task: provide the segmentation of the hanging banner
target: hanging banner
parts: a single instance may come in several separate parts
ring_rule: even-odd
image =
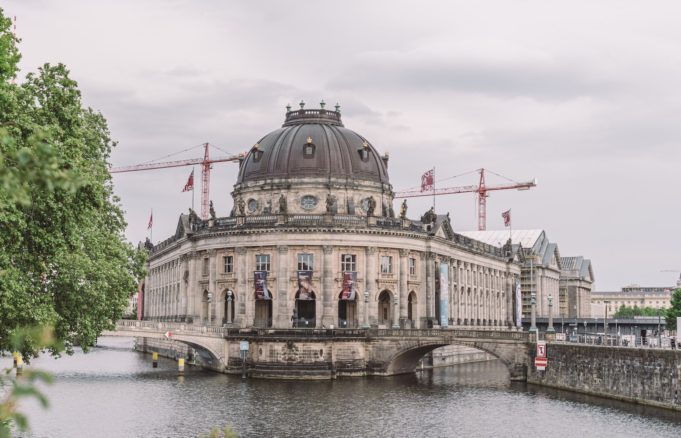
[[[448,327],[448,315],[449,279],[449,267],[447,263],[440,263],[440,271],[439,275],[440,279],[440,327]]]
[[[272,299],[271,293],[269,291],[267,285],[267,271],[254,271],[255,296],[257,300],[268,300]]]
[[[341,295],[341,300],[356,300],[356,288],[357,272],[343,272],[343,287]]]
[[[522,304],[521,285],[520,280],[516,278],[515,289],[515,301],[516,319],[515,317],[516,323],[516,327],[522,328]]]
[[[313,271],[309,270],[302,270],[297,272],[298,278],[298,292],[297,299],[302,300],[311,300],[315,298],[314,293],[312,289],[312,277]]]

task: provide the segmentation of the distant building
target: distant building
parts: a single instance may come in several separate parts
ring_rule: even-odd
[[[582,257],[561,257],[557,244],[550,241],[544,230],[513,230],[510,236],[512,251],[521,264],[522,315],[524,320],[529,319],[531,315],[531,294],[536,293],[536,317],[549,317],[549,296],[553,301],[552,313],[554,317],[591,317],[590,295],[594,277],[591,261]],[[500,246],[509,239],[509,230],[491,230],[489,231],[463,231],[462,235],[493,245]]]
[[[560,298],[560,303],[559,316],[570,317],[591,317],[591,307],[592,285],[595,280],[591,261],[580,256],[575,257],[561,257]]]
[[[606,306],[608,315],[613,315],[623,305],[629,307],[637,307],[641,308],[650,307],[656,309],[670,308],[672,291],[681,286],[681,279],[679,279],[676,286],[656,287],[642,287],[638,285],[632,285],[622,288],[621,291],[611,291],[593,292],[591,298],[591,309],[593,317],[605,317]]]

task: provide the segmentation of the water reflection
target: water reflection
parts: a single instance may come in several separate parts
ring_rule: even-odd
[[[33,429],[31,437],[184,437],[195,436],[216,426],[232,424],[241,436],[320,436],[331,437],[362,436],[471,436],[478,437],[493,436],[520,437],[563,434],[606,437],[641,436],[677,437],[681,435],[681,416],[676,413],[523,384],[511,383],[505,366],[498,361],[463,365],[386,378],[348,378],[335,381],[282,381],[246,380],[187,367],[184,377],[177,375],[175,361],[160,358],[158,369],[151,368],[151,357],[128,351],[129,345],[116,338],[87,355],[80,354],[55,361],[42,357],[34,365],[55,373],[56,383],[45,390],[53,404],[47,412],[32,403],[26,406]]]

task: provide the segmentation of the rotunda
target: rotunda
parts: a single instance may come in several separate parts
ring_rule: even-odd
[[[239,174],[232,193],[233,206],[230,216],[201,220],[194,214],[180,216],[176,234],[150,248],[148,275],[144,283],[143,319],[235,327],[310,328],[355,328],[360,327],[415,328],[458,326],[493,327],[512,325],[515,305],[513,289],[521,270],[503,249],[454,233],[449,215],[428,211],[417,219],[409,219],[405,202],[396,215],[388,173],[388,155],[383,155],[363,136],[343,126],[340,109],[303,109],[287,109],[284,125],[259,139],[240,163]]]

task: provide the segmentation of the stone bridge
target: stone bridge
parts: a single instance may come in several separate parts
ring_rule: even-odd
[[[526,380],[531,353],[529,333],[512,330],[488,330],[455,328],[441,329],[268,329],[240,329],[161,322],[122,320],[117,322],[116,330],[102,333],[106,336],[136,337],[154,339],[169,339],[189,345],[199,353],[205,366],[218,371],[228,373],[241,373],[243,365],[239,350],[240,341],[249,340],[249,351],[245,362],[249,376],[265,378],[305,378],[327,379],[342,376],[393,375],[414,372],[417,363],[424,355],[437,348],[452,344],[469,346],[487,352],[500,359],[508,368],[512,380]]]

